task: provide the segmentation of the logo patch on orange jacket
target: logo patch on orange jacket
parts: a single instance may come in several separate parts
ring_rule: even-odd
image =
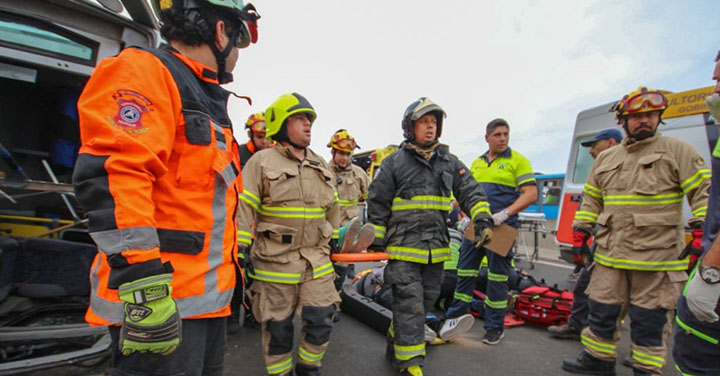
[[[151,110],[152,102],[142,95],[134,91],[128,90],[118,90],[113,96],[118,106],[118,110],[115,116],[108,119],[111,125],[122,129],[130,133],[139,134],[146,132],[147,128],[143,126],[142,120],[143,114]]]

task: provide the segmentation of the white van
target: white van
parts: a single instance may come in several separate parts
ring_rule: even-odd
[[[592,166],[594,160],[588,153],[590,147],[583,147],[580,143],[590,139],[601,130],[610,127],[616,127],[622,131],[621,127],[616,123],[615,113],[610,110],[617,102],[612,102],[582,111],[578,114],[573,134],[571,150],[566,171],[559,217],[557,224],[555,240],[561,251],[561,257],[572,264],[572,259],[570,251],[572,247],[572,223],[581,198],[584,185]],[[663,115],[663,120],[666,124],[661,124],[657,130],[664,135],[683,139],[694,145],[704,159],[709,163],[711,152],[718,138],[718,128],[709,114],[707,108],[705,98],[712,94],[713,86],[675,93],[666,93],[669,105]],[[690,209],[686,201],[684,211],[686,219],[690,217]]]

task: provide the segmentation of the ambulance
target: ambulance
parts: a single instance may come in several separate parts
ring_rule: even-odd
[[[582,142],[590,139],[602,129],[615,127],[624,132],[615,119],[615,113],[611,110],[616,102],[612,102],[582,111],[578,114],[573,134],[571,148],[564,181],[555,241],[561,252],[561,257],[568,262],[573,263],[571,252],[572,244],[572,223],[581,198],[584,185],[594,161],[588,152],[590,147],[581,146]],[[663,114],[664,124],[660,124],[658,131],[663,135],[683,139],[694,145],[704,159],[709,163],[712,149],[718,138],[718,128],[708,111],[705,98],[712,94],[713,86],[709,86],[676,93],[665,92],[669,106]],[[685,224],[692,214],[686,200],[684,206]]]

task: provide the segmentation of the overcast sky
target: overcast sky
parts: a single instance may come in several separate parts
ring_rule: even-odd
[[[639,85],[675,91],[711,85],[712,63],[720,46],[720,0],[669,1],[579,1],[575,0],[449,1],[340,1],[336,0],[300,1],[254,0],[260,14],[258,43],[241,52],[230,90],[254,98],[253,107],[238,99],[231,99],[230,110],[239,143],[248,141],[242,126],[250,113],[261,111],[282,94],[295,91],[305,96],[319,113],[313,128],[311,148],[329,160],[330,154],[326,145],[334,130],[346,127],[364,150],[402,142],[400,122],[405,108],[420,96],[427,96],[447,111],[441,141],[468,165],[488,148],[483,135],[487,121],[503,116],[511,125],[510,146],[529,158],[537,172],[552,173],[565,172],[574,122],[579,111],[618,99]]]

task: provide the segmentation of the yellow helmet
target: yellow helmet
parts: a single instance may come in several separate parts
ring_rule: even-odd
[[[250,115],[245,124],[245,129],[249,129],[254,133],[266,133],[265,112],[259,112],[254,114]]]
[[[267,108],[265,112],[266,118],[266,137],[270,138],[279,133],[287,118],[295,114],[306,113],[311,124],[315,121],[317,114],[312,106],[305,97],[297,93],[288,93],[281,96]]]
[[[350,135],[346,129],[340,129],[334,133],[329,142],[326,146],[345,152],[352,153],[355,148],[361,148],[357,144],[353,136]]]
[[[660,90],[653,90],[641,85],[640,87],[624,96],[620,101],[615,104],[611,110],[616,113],[616,117],[619,122],[630,114],[658,111],[662,112],[668,107],[666,98]]]

